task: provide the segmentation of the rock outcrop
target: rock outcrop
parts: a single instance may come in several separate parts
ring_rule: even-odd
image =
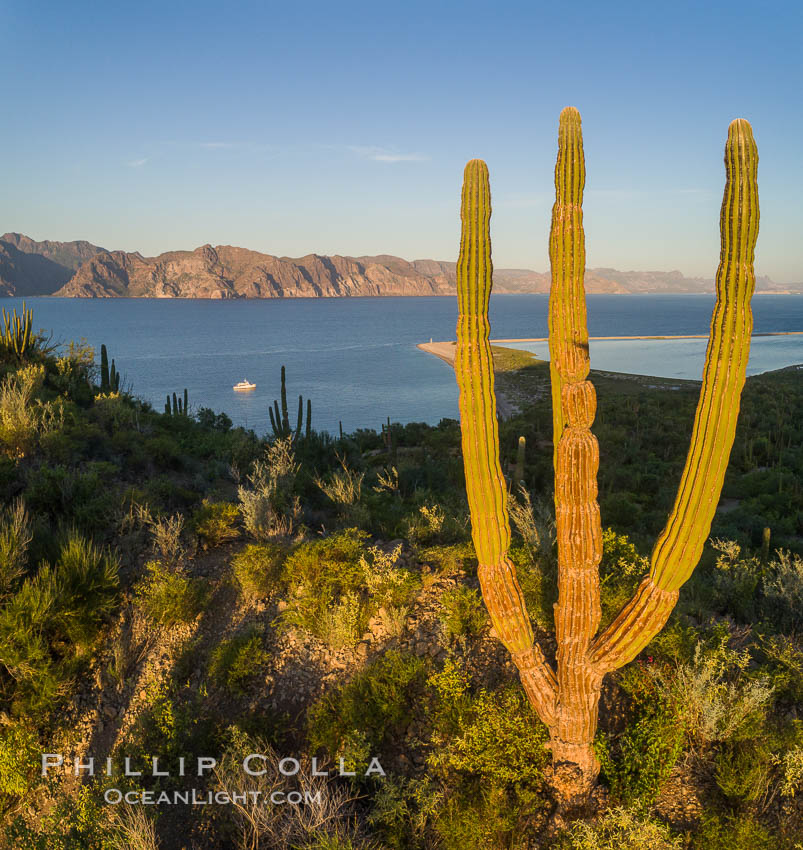
[[[38,242],[18,233],[6,233],[0,239],[0,294],[21,296],[46,295],[51,294],[67,283],[82,264],[103,249],[85,241],[61,242],[44,241]]]
[[[50,295],[76,297],[250,298],[455,295],[455,263],[421,258],[412,262],[390,255],[352,257],[312,254],[299,258],[280,257],[237,247],[205,245],[191,251],[174,251],[148,258],[137,252],[109,251],[84,241],[64,242],[36,241],[15,232],[0,237],[0,295]],[[628,294],[633,293],[713,293],[713,280],[685,277],[678,271],[620,271],[606,267],[586,270],[585,286],[588,293]],[[551,275],[526,269],[494,269],[494,291],[503,294],[548,293]],[[757,279],[757,292],[803,292],[803,285],[782,286],[765,277]]]

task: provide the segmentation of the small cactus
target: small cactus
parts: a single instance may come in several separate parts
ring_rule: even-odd
[[[102,394],[116,393],[119,392],[120,380],[120,376],[116,369],[114,358],[111,362],[111,366],[109,366],[108,354],[106,344],[101,344],[100,385],[100,390]]]
[[[280,439],[285,439],[292,435],[296,442],[300,439],[304,422],[303,412],[304,412],[303,396],[299,394],[297,420],[295,430],[291,430],[287,401],[286,378],[285,365],[281,366],[281,385],[280,389],[281,409],[278,400],[274,400],[273,405],[268,407],[269,415],[274,436]],[[311,402],[308,398],[306,408],[307,415],[305,436],[309,437],[311,433]]]
[[[189,416],[188,401],[188,392],[186,387],[183,392],[183,397],[179,397],[174,391],[172,394],[172,405],[170,395],[168,395],[165,407],[165,413],[169,415],[178,416]]]
[[[8,353],[14,356],[17,360],[22,361],[28,352],[32,350],[35,344],[35,336],[32,329],[32,310],[26,308],[24,301],[19,316],[15,308],[8,314],[4,307],[2,311],[3,327],[0,341]]]

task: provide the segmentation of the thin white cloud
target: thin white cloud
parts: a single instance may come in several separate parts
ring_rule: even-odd
[[[419,153],[402,153],[389,149],[372,146],[349,146],[350,150],[362,158],[374,161],[387,163],[410,162],[419,162],[428,160],[429,156]]]
[[[200,147],[208,149],[226,149],[235,147],[239,146],[235,143],[218,141],[216,142],[204,142],[200,143]]]
[[[144,157],[144,158],[133,160],[126,163],[127,166],[131,168],[138,168],[143,166],[149,161],[149,157]]]

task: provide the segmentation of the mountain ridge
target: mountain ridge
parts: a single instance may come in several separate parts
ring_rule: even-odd
[[[37,241],[18,233],[7,233],[0,237],[0,295],[51,295],[66,297],[260,298],[455,295],[455,262],[426,259],[407,260],[393,255],[358,256],[310,254],[297,258],[268,254],[229,245],[204,245],[192,250],[169,251],[149,258],[139,252],[111,251],[83,240],[69,242]],[[626,294],[649,293],[687,294],[713,292],[713,279],[685,276],[679,271],[622,271],[610,268],[590,268],[586,270],[586,290],[590,293]],[[499,294],[547,293],[550,285],[550,274],[529,269],[494,269],[494,290]],[[781,285],[766,277],[758,277],[756,292],[803,293],[803,284]]]

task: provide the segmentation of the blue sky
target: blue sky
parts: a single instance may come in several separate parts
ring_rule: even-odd
[[[49,2],[1,0],[0,69],[4,83],[0,143],[4,171],[0,195],[0,228],[58,240],[84,238],[106,247],[154,253],[211,242],[294,256],[314,252],[456,259],[459,230],[458,204],[463,165],[474,156],[487,160],[492,180],[495,265],[545,270],[558,114],[564,105],[575,105],[583,116],[587,169],[585,216],[589,265],[631,269],[673,269],[711,278],[718,260],[718,220],[724,177],[722,154],[729,120],[750,119],[759,146],[761,215],[757,271],[782,282],[803,281],[803,113],[801,109],[803,12],[797,2],[494,2],[202,2]]]

